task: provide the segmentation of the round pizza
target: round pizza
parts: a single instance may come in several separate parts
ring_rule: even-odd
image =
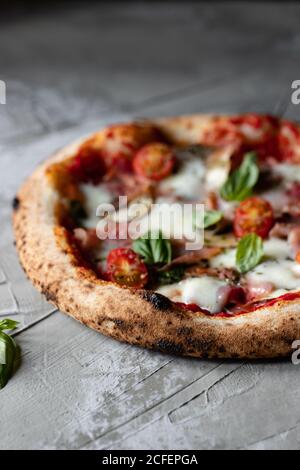
[[[24,184],[14,200],[14,225],[17,249],[26,274],[39,290],[62,311],[95,330],[119,340],[169,353],[200,357],[255,358],[285,356],[292,352],[293,341],[300,339],[300,128],[297,124],[268,115],[245,114],[241,115],[197,115],[167,118],[112,125],[62,149],[37,168]]]

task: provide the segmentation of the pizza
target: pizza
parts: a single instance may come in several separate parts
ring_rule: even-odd
[[[256,358],[285,356],[292,352],[293,341],[300,338],[300,128],[297,124],[268,115],[245,114],[241,115],[193,115],[114,124],[64,148],[40,165],[22,186],[13,203],[13,218],[16,242],[21,263],[28,277],[41,292],[62,311],[97,331],[121,341],[169,353],[199,357]],[[175,207],[177,211],[170,224],[170,214]]]

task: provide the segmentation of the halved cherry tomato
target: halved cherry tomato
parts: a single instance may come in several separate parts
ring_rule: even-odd
[[[102,151],[105,158],[109,163],[124,171],[131,171],[132,167],[132,159],[137,150],[145,144],[154,140],[161,140],[162,137],[159,132],[155,127],[148,124],[131,123],[127,124],[113,125],[107,128],[104,134],[102,146]]]
[[[148,280],[148,271],[145,264],[135,252],[129,248],[123,248],[117,248],[110,251],[107,258],[107,274],[109,279],[123,286],[138,288],[141,288],[145,286]]]
[[[106,173],[106,167],[101,151],[92,147],[87,145],[83,145],[79,150],[76,156],[72,161],[69,167],[69,170],[74,178],[79,182],[90,182],[94,184],[98,184]]]
[[[175,156],[169,146],[166,144],[158,142],[154,142],[146,145],[141,148],[136,154],[133,161],[133,168],[136,174],[143,177],[158,181],[164,178],[169,175],[172,171],[174,167],[176,159]]]
[[[259,197],[251,197],[241,202],[235,211],[234,220],[234,232],[237,237],[242,237],[250,233],[255,233],[263,238],[266,238],[274,222],[273,209],[269,202]]]

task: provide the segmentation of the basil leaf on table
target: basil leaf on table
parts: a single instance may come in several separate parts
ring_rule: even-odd
[[[5,319],[0,322],[0,389],[4,387],[7,383],[13,371],[17,348],[16,344],[13,338],[9,334],[5,334],[3,330],[11,330],[16,328],[18,322],[9,319]]]
[[[18,322],[14,320],[8,319],[4,319],[0,321],[0,331],[5,330],[12,330],[16,328],[19,322]]]
[[[135,252],[142,256],[146,264],[152,264],[161,263],[166,264],[171,261],[172,253],[171,245],[170,240],[164,239],[161,232],[154,233],[149,233],[134,241],[132,247]]]
[[[252,189],[258,181],[259,173],[259,169],[256,162],[256,152],[250,152],[245,154],[242,162],[240,166],[234,171],[230,174],[227,180],[223,185],[220,191],[220,194],[222,198],[228,201],[241,201],[245,199],[251,195]]]
[[[240,273],[246,273],[257,265],[260,261],[263,255],[263,243],[262,238],[255,234],[256,233],[251,233],[241,238],[238,244],[236,254],[236,264],[237,268]]]

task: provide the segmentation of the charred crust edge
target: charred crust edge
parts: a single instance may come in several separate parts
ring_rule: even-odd
[[[19,209],[20,205],[20,201],[19,197],[15,196],[12,201],[12,207],[14,211],[17,211]]]
[[[47,301],[51,302],[56,304],[57,302],[57,295],[50,291],[46,289],[42,289],[42,293],[45,297]]]
[[[182,345],[168,340],[162,339],[153,344],[154,348],[166,353],[173,354],[177,355],[183,353],[184,350]]]
[[[141,292],[141,297],[145,300],[152,304],[153,307],[158,310],[167,310],[171,308],[172,304],[172,302],[168,298],[161,294],[151,291],[146,291],[146,290]]]

